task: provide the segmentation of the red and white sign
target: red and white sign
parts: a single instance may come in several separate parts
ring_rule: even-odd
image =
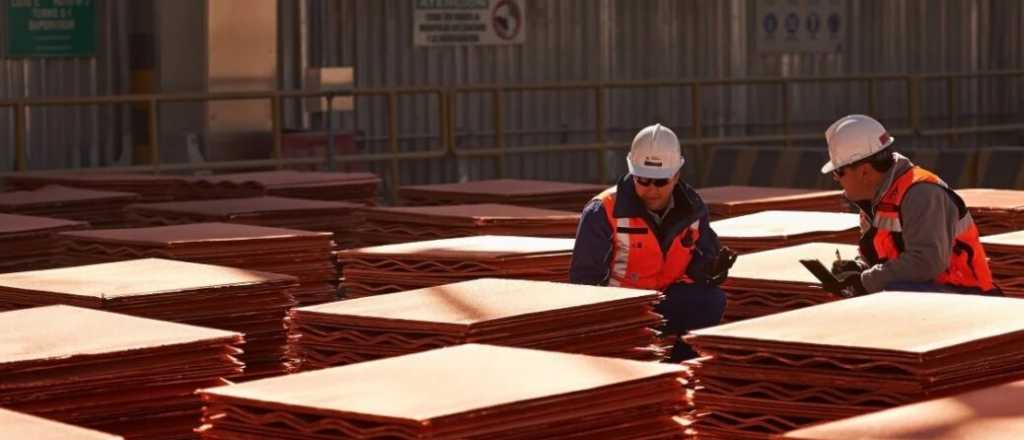
[[[525,42],[526,20],[525,0],[414,0],[414,46],[493,45],[504,45],[521,44]]]

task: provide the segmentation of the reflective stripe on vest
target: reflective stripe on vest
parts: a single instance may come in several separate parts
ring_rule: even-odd
[[[956,226],[952,252],[947,269],[936,277],[934,283],[964,287],[977,288],[983,291],[991,291],[994,287],[984,248],[980,243],[978,230],[970,214],[959,199],[938,176],[922,168],[915,166],[895,179],[889,189],[876,206],[874,218],[870,222],[871,227],[862,238],[862,254],[869,263],[876,264],[894,259],[905,250],[902,238],[903,229],[900,214],[900,208],[906,192],[914,185],[920,183],[940,185],[957,202],[961,215]],[[862,221],[867,221],[866,213],[861,212]]]
[[[616,195],[614,187],[603,192],[594,199],[601,201],[610,225],[612,226],[613,247],[608,281],[610,286],[662,290],[671,284],[679,282],[688,283],[694,282],[686,275],[686,270],[692,258],[692,251],[699,238],[699,219],[684,229],[674,238],[666,256],[662,251],[656,235],[650,229],[644,219],[639,217],[617,218],[613,215]]]
[[[621,276],[627,272],[630,245],[629,233],[625,229],[630,227],[630,219],[626,218],[616,219],[614,235],[615,241],[611,266],[611,274],[616,274]],[[615,281],[615,277],[610,277],[610,285],[619,286],[618,282]]]

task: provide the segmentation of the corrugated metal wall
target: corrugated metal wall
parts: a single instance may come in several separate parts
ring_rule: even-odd
[[[5,57],[6,46],[0,46],[0,98],[10,98],[56,96],[84,96],[122,94],[127,92],[128,74],[127,1],[97,1],[96,5],[97,53],[95,59],[57,58],[14,59]],[[30,169],[51,168],[71,168],[109,164],[119,153],[122,134],[129,131],[126,109],[112,106],[56,107],[34,108],[29,111],[28,149],[28,164]],[[10,110],[0,109],[0,170],[13,170],[14,144],[13,114]],[[0,23],[7,23],[5,0],[0,8]],[[5,26],[0,26],[0,42],[6,41]]]
[[[448,85],[472,83],[520,83],[589,80],[615,80],[824,75],[869,73],[936,72],[1021,68],[1024,64],[1024,3],[1017,1],[983,0],[848,0],[851,25],[845,50],[835,54],[760,54],[753,39],[755,0],[527,0],[527,43],[517,47],[413,47],[412,0],[328,0],[311,2],[311,12],[319,22],[310,35],[311,63],[324,66],[355,65],[357,86]],[[593,125],[593,97],[581,92],[546,93],[531,92],[507,96],[505,130],[521,135],[509,136],[508,145],[585,142]],[[776,86],[705,89],[701,107],[705,135],[780,132],[780,94]],[[607,97],[612,140],[628,140],[638,127],[661,120],[685,135],[691,132],[689,94],[681,90],[654,89],[641,91],[614,91]],[[794,131],[823,131],[829,122],[842,114],[867,111],[866,85],[802,85],[791,89]],[[958,110],[963,120],[983,111],[1021,120],[1024,98],[1021,79],[958,82]],[[595,153],[553,153],[511,158],[506,171],[513,176],[590,180],[597,178]],[[399,119],[403,151],[425,149],[437,142],[436,102],[426,97],[403,98]],[[463,147],[493,144],[490,97],[480,94],[463,96],[457,101],[458,143]],[[422,182],[494,175],[493,163],[481,159],[459,164],[440,159],[432,163],[409,165],[403,170],[402,183]],[[360,101],[352,124],[366,135],[370,151],[383,151],[387,124],[383,100],[364,99]],[[879,83],[878,115],[893,127],[906,125],[907,99],[900,83]],[[938,127],[945,123],[946,86],[939,81],[926,86],[928,115]],[[624,170],[620,160],[610,165]]]
[[[624,80],[988,70],[1024,67],[1024,2],[1003,0],[847,0],[851,22],[846,49],[838,54],[758,54],[751,31],[755,25],[756,0],[527,0],[527,42],[521,46],[421,48],[412,46],[412,0],[302,0],[301,9],[308,10],[308,37],[301,37],[303,26],[281,26],[294,34],[281,36],[282,51],[297,51],[306,40],[308,53],[282,57],[284,63],[308,62],[314,66],[355,65],[357,86],[446,85],[478,83],[522,83],[588,80]],[[132,1],[97,1],[100,35],[96,59],[6,59],[0,53],[0,97],[102,95],[128,92],[128,31]],[[126,108],[50,108],[31,111],[29,163],[31,168],[71,167],[108,164],[116,160],[131,126]],[[594,116],[593,96],[582,92],[523,92],[506,96],[508,146],[590,142]],[[711,88],[702,93],[701,111],[705,135],[778,133],[780,96],[776,87]],[[684,136],[691,133],[689,95],[685,90],[612,91],[607,98],[611,140],[627,141],[637,128],[656,120],[669,124]],[[821,131],[831,119],[845,113],[868,110],[865,85],[802,85],[790,91],[794,131]],[[1019,78],[995,81],[957,81],[958,119],[968,121],[979,113],[994,114],[989,120],[1020,121],[1024,103],[1024,85]],[[510,157],[505,170],[512,176],[589,180],[598,177],[596,153],[553,153]],[[433,148],[439,143],[437,103],[432,96],[401,97],[398,124],[405,152]],[[494,145],[489,95],[465,94],[456,103],[459,148]],[[440,160],[403,165],[402,182],[409,183],[492,176],[496,172],[493,160]],[[369,151],[387,151],[384,98],[365,98],[358,101],[356,114],[340,118],[346,128],[360,131]],[[899,83],[880,84],[877,114],[891,126],[904,126],[907,102]],[[940,127],[946,123],[946,87],[937,81],[924,89],[930,125]],[[0,108],[0,170],[11,169],[13,153],[12,114]],[[615,172],[623,170],[620,153],[609,163]],[[280,69],[286,75],[301,75],[301,66]],[[298,2],[282,2],[282,10],[297,7]],[[282,20],[297,21],[295,14],[282,14]],[[295,78],[282,78],[282,84],[298,84]]]

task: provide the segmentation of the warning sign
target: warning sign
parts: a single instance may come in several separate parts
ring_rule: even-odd
[[[525,0],[414,0],[414,46],[475,45],[498,45],[521,44],[525,41],[526,20],[524,4]]]
[[[846,0],[758,0],[756,4],[757,48],[759,52],[837,52],[842,50],[845,41],[848,5]]]

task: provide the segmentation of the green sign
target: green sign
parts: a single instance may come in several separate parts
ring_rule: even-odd
[[[96,0],[9,0],[7,10],[7,56],[12,57],[90,57],[96,54]]]

